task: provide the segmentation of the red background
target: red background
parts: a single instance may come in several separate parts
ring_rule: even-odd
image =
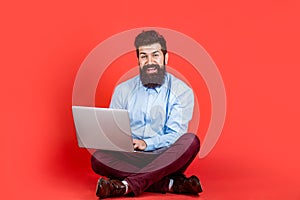
[[[1,2],[0,10],[1,28],[1,91],[1,166],[0,177],[1,199],[95,199],[94,190],[97,177],[90,169],[90,153],[77,147],[71,110],[72,100],[72,89],[76,74],[83,60],[94,47],[112,35],[132,28],[152,26],[169,28],[183,33],[193,38],[205,48],[216,63],[224,80],[228,101],[226,122],[220,139],[211,153],[203,159],[195,159],[186,174],[197,174],[200,178],[205,191],[199,198],[204,199],[300,199],[299,115],[300,111],[299,76],[300,68],[299,51],[300,41],[299,14],[300,4],[298,0],[275,1],[270,0],[245,2],[236,0],[220,1],[187,1],[175,3],[175,1],[146,2],[142,1],[40,1],[19,1]],[[166,198],[172,199],[189,198],[185,196],[145,194],[139,199]]]

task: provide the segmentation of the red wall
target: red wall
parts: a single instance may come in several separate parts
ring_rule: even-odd
[[[274,1],[262,1],[254,0],[249,2],[232,0],[226,1],[188,1],[176,3],[172,1],[151,2],[137,1],[61,1],[12,1],[0,4],[1,33],[1,85],[1,164],[0,177],[1,199],[36,198],[77,199],[76,190],[86,183],[92,185],[95,178],[89,167],[89,153],[77,147],[71,110],[73,84],[80,65],[89,52],[102,41],[113,35],[126,30],[139,27],[164,27],[181,32],[191,37],[202,45],[216,62],[225,83],[228,105],[225,126],[219,141],[212,152],[204,159],[198,159],[189,172],[195,172],[202,176],[208,192],[212,190],[211,197],[219,198],[213,195],[213,188],[230,188],[227,183],[213,185],[212,182],[220,181],[219,176],[230,180],[239,178],[244,187],[251,187],[261,180],[267,180],[264,184],[269,188],[268,192],[276,194],[280,188],[289,194],[290,199],[300,198],[299,189],[300,184],[299,127],[300,102],[299,85],[300,60],[298,55],[300,43],[299,13],[300,5],[298,0]],[[219,197],[233,194],[222,190]],[[252,185],[247,185],[246,180],[256,178]],[[231,173],[231,176],[224,177],[226,173]],[[239,185],[237,181],[233,188]],[[272,186],[277,187],[274,192]]]

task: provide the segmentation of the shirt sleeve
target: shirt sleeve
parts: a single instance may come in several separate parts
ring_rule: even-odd
[[[145,151],[152,151],[160,148],[169,146],[175,142],[179,137],[186,133],[188,128],[188,124],[191,119],[193,114],[194,102],[194,95],[192,89],[186,87],[177,95],[171,93],[169,101],[170,110],[168,114],[164,128],[164,133],[161,135],[158,134],[153,137],[149,138],[143,138],[147,145]],[[181,89],[183,88],[178,88]]]
[[[124,95],[122,94],[122,90],[120,86],[120,85],[116,87],[112,96],[111,103],[110,101],[110,106],[109,106],[110,108],[119,109],[125,109],[124,99],[123,97]]]

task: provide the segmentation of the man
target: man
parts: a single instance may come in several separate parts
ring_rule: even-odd
[[[194,102],[193,91],[183,82],[172,75],[166,72],[166,65],[168,61],[168,56],[166,42],[162,35],[153,30],[141,32],[135,39],[135,44],[138,62],[141,74],[117,86],[113,95],[110,106],[112,108],[127,109],[129,112],[130,122],[133,138],[133,145],[135,150],[140,151],[131,153],[125,152],[107,151],[99,150],[94,153],[91,160],[93,170],[100,175],[108,177],[109,179],[100,178],[97,183],[96,194],[99,198],[103,198],[131,194],[138,195],[145,191],[152,192],[186,194],[198,195],[202,190],[199,179],[194,175],[188,178],[183,173],[191,163],[199,151],[200,145],[199,139],[195,134],[187,133],[188,124],[192,117]]]

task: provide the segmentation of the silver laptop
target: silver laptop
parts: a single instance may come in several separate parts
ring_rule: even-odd
[[[77,106],[72,106],[73,117],[76,129],[76,134],[79,147],[86,148],[119,151],[134,152],[131,133],[129,116],[127,110],[118,109],[102,108],[91,107]]]

